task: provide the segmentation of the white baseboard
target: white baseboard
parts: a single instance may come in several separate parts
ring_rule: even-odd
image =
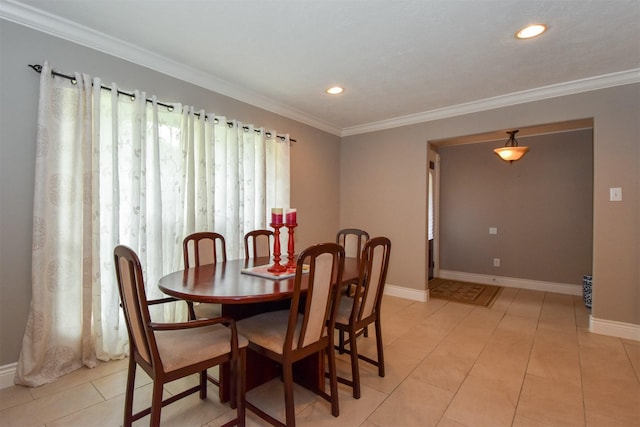
[[[567,284],[515,278],[479,274],[444,270],[440,270],[438,276],[441,278],[490,285],[496,285],[500,286],[534,290],[564,294],[571,295],[582,295],[582,285]]]
[[[638,341],[640,341],[640,325],[632,324],[604,319],[600,319],[590,316],[589,321],[589,331],[594,333],[611,336]]]
[[[0,366],[0,390],[14,385],[14,379],[17,367],[17,363],[11,363],[11,364]]]
[[[384,293],[386,295],[398,297],[406,299],[418,301],[423,302],[427,302],[429,298],[429,294],[428,290],[423,290],[406,288],[393,285],[385,284]]]

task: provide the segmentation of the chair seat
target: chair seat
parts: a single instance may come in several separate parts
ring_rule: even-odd
[[[194,312],[197,319],[207,319],[220,317],[222,314],[222,309],[220,304],[199,303],[193,305]]]
[[[283,354],[283,347],[287,332],[289,314],[289,310],[276,311],[264,313],[241,320],[237,321],[236,325],[239,335],[241,334],[250,341],[277,354]],[[297,346],[297,341],[301,327],[303,316],[299,315],[297,323],[294,338],[293,347]]]
[[[337,310],[336,317],[336,324],[349,325],[350,318],[354,303],[354,298],[346,295],[340,299],[340,303]]]
[[[165,372],[169,372],[223,355],[231,352],[230,340],[232,332],[221,324],[197,328],[162,331],[156,331],[155,336],[159,353]],[[244,336],[238,335],[238,348],[247,347],[248,341]]]

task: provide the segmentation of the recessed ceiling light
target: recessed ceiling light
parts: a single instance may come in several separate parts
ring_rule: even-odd
[[[341,94],[344,90],[345,89],[339,86],[333,86],[327,89],[326,88],[326,93],[333,95]]]
[[[527,26],[520,30],[514,36],[519,39],[526,39],[538,36],[547,30],[547,26],[543,24],[533,24]]]

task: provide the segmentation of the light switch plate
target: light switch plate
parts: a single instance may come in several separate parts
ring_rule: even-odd
[[[614,188],[610,188],[610,201],[622,201],[622,188],[620,187],[616,187]]]
[[[490,227],[489,230],[489,234],[496,235],[497,235],[497,228],[495,227]]]

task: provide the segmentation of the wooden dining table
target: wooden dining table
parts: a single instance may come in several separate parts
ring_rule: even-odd
[[[294,290],[294,276],[269,278],[242,272],[253,267],[272,264],[274,260],[266,256],[247,260],[241,259],[199,266],[173,272],[161,278],[158,285],[162,292],[173,297],[191,302],[221,304],[223,314],[237,320],[268,311],[288,309]],[[299,361],[294,367],[294,374],[296,382],[314,391],[324,390],[324,367],[323,358],[316,356]],[[248,350],[246,367],[247,391],[279,375],[279,368],[274,362]],[[346,257],[341,285],[346,284],[358,278],[358,264],[356,258]],[[226,402],[229,398],[229,365],[223,365],[220,369],[220,400]],[[303,275],[302,290],[306,290],[306,277]]]

